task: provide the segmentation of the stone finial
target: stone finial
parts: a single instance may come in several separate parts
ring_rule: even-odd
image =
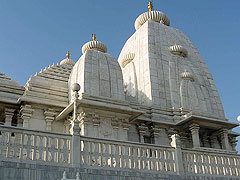
[[[63,178],[60,180],[66,180],[66,172],[64,170],[63,174]]]
[[[95,41],[96,41],[96,34],[92,34],[92,40]]]
[[[182,79],[187,80],[194,81],[194,79],[190,72],[184,71],[181,75]]]
[[[80,180],[80,175],[78,171],[76,174],[76,180]]]
[[[180,45],[175,44],[175,45],[169,47],[169,50],[172,54],[177,55],[184,57],[187,57],[188,54],[187,49]]]
[[[75,64],[75,62],[71,59],[70,58],[71,55],[69,51],[67,51],[66,56],[66,58],[61,61],[60,64],[61,65],[65,64],[68,65],[74,66]],[[56,65],[53,65],[50,67],[54,67]]]
[[[123,57],[120,62],[120,63],[123,68],[128,64],[135,58],[135,54],[133,53],[129,53],[131,52],[128,53],[125,55]]]
[[[240,124],[240,114],[237,118],[237,119]]]
[[[67,59],[69,59],[71,55],[69,51],[68,50],[66,55]]]
[[[72,86],[72,90],[75,92],[76,90],[78,92],[80,89],[80,85],[78,83],[74,83]]]

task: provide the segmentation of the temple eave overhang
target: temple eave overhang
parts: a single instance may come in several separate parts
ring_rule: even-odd
[[[192,115],[189,115],[180,121],[175,124],[178,126],[182,126],[187,125],[192,123],[196,123],[200,125],[201,126],[214,129],[219,129],[224,128],[231,129],[239,126],[239,124],[230,122],[225,120],[219,119],[212,117],[203,116],[191,114]]]
[[[137,110],[130,107],[129,108],[129,104],[120,102],[117,105],[116,101],[107,101],[108,102],[101,101],[101,98],[96,99],[97,97],[92,98],[91,96],[81,96],[77,101],[77,106],[86,107],[90,107],[94,109],[103,110],[109,111],[117,113],[122,113],[128,115],[129,115],[129,121],[131,121],[136,118],[145,113],[144,111]],[[74,102],[71,102],[56,118],[56,122],[65,118],[72,112],[73,112]],[[104,99],[106,100],[106,98]]]

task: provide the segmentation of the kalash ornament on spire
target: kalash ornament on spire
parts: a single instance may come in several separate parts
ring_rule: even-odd
[[[70,53],[68,50],[66,55],[67,59],[70,59],[71,54]]]
[[[149,11],[142,14],[136,19],[135,24],[135,29],[138,30],[144,23],[150,19],[153,21],[169,26],[170,26],[170,21],[168,17],[162,12],[158,11],[154,11],[153,9],[153,5],[151,1],[149,1],[148,4],[148,9]]]
[[[61,66],[63,64],[74,66],[75,64],[75,62],[71,59],[70,58],[71,55],[69,51],[67,51],[66,56],[67,57],[60,62]]]
[[[148,2],[148,7],[149,11],[153,11],[153,6],[151,1]]]
[[[83,55],[86,51],[90,49],[94,49],[105,53],[107,52],[107,48],[106,45],[101,42],[96,40],[96,34],[92,34],[92,41],[90,41],[83,45],[82,50]]]

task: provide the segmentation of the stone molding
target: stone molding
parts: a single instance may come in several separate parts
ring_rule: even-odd
[[[3,124],[10,126],[12,125],[12,120],[14,113],[15,109],[9,108],[5,108],[5,123]]]

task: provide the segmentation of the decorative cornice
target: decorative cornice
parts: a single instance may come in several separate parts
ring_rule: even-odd
[[[184,57],[187,57],[188,54],[187,49],[180,45],[172,45],[174,46],[170,46],[169,49],[169,50],[172,54],[177,55]]]
[[[170,21],[168,17],[162,12],[158,11],[149,11],[147,12],[146,12],[142,14],[136,19],[135,24],[135,29],[138,30],[146,21],[151,20],[168,26],[170,25]]]
[[[98,41],[90,41],[83,45],[82,50],[83,55],[87,50],[92,49],[94,49],[102,52],[105,53],[107,52],[107,49],[106,44],[105,46],[102,42]]]
[[[30,119],[34,111],[31,106],[32,105],[22,105],[20,109],[21,118],[24,119]]]

